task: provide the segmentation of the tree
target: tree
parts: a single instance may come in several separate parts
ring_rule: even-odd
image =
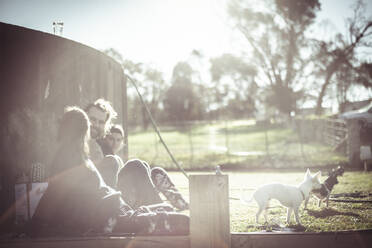
[[[359,67],[355,68],[357,75],[355,82],[360,85],[362,85],[366,88],[372,88],[372,63],[367,62],[363,62]]]
[[[113,48],[109,48],[102,51],[102,52],[109,56],[118,62],[118,63],[123,64],[124,60],[122,56],[116,49]]]
[[[210,59],[211,65],[210,71],[212,80],[214,83],[213,91],[214,100],[214,104],[217,105],[219,110],[226,109],[227,111],[231,111],[233,117],[235,118],[251,116],[254,112],[256,110],[255,105],[256,96],[258,87],[255,81],[255,77],[257,74],[256,68],[252,65],[246,62],[242,58],[229,54],[224,54],[219,57]]]
[[[212,87],[209,77],[209,58],[205,57],[202,51],[194,49],[191,53],[187,61],[186,62],[191,66],[192,70],[192,80],[194,92],[198,100],[198,104],[200,105],[197,118],[199,120],[206,119],[210,119],[210,111],[213,104],[213,94],[211,89]]]
[[[165,95],[164,104],[164,109],[167,113],[170,120],[177,121],[181,121],[194,120],[198,118],[203,109],[200,103],[199,99],[195,93],[192,78],[193,71],[191,67],[188,63],[184,62],[180,62],[173,68],[172,81],[172,85],[168,90]]]
[[[308,58],[306,51],[308,44],[305,34],[306,30],[315,20],[316,13],[320,8],[320,4],[318,0],[276,0],[256,1],[232,0],[228,7],[229,14],[232,18],[238,30],[243,34],[251,49],[250,61],[255,64],[258,71],[258,75],[261,79],[260,82],[268,92],[267,103],[276,108],[281,112],[290,116],[290,113],[296,109],[296,103],[302,95],[301,92],[302,78],[304,75],[305,68],[308,64]]]
[[[104,50],[105,53],[113,58],[122,65],[124,72],[129,76],[134,79],[137,86],[142,96],[145,103],[148,107],[153,117],[156,118],[157,113],[161,110],[162,106],[161,106],[167,86],[162,73],[156,69],[142,63],[137,63],[128,59],[124,59],[120,53],[112,48]],[[145,130],[149,127],[150,120],[145,107],[141,102],[133,85],[129,82],[128,87],[128,108],[131,115],[129,119],[131,125],[136,125],[139,120],[142,124],[142,128]]]
[[[128,61],[126,62],[127,68],[127,73],[133,78],[138,89],[141,95],[143,100],[150,112],[153,118],[156,119],[159,112],[162,108],[162,102],[164,98],[164,95],[168,86],[165,81],[162,72],[156,69],[151,67],[144,64],[140,64],[130,63]],[[143,130],[147,130],[151,120],[147,112],[145,105],[143,105],[137,93],[132,84],[128,84],[128,94],[131,100],[130,109],[133,115],[133,118],[139,120],[142,125]]]
[[[165,81],[161,72],[153,68],[147,67],[144,72],[144,79],[140,85],[142,89],[142,94],[145,102],[148,106],[153,118],[156,118],[158,113],[162,108],[162,102],[165,96],[165,93],[168,86]],[[145,107],[141,105],[143,127],[146,131],[150,122],[150,119],[146,111]]]
[[[332,79],[338,73],[345,76],[345,72],[357,74],[363,72],[363,67],[358,56],[358,50],[363,49],[371,49],[372,45],[371,39],[372,35],[372,20],[365,18],[365,13],[366,7],[364,1],[358,0],[354,6],[353,16],[347,19],[347,35],[345,36],[338,33],[333,41],[319,41],[315,47],[314,57],[314,61],[317,61],[316,65],[318,69],[317,74],[323,76],[323,81],[317,100],[316,113],[321,115],[323,99],[330,85],[334,82]],[[365,86],[371,85],[369,83],[363,82]],[[357,80],[356,79],[355,83],[362,82]]]

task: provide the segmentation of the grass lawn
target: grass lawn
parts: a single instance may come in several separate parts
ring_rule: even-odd
[[[160,127],[162,136],[175,158],[184,169],[191,171],[204,171],[200,173],[211,173],[217,165],[221,165],[225,171],[229,171],[230,197],[240,198],[240,189],[244,188],[247,195],[253,194],[253,189],[263,184],[274,182],[279,182],[296,185],[302,181],[307,167],[327,168],[325,166],[347,161],[346,155],[334,152],[332,147],[318,141],[304,140],[289,126],[272,125],[267,128],[256,126],[254,122],[248,121],[234,121],[214,123],[207,123],[180,128],[168,127]],[[350,203],[330,201],[329,207],[318,207],[315,198],[311,198],[307,211],[300,207],[300,217],[306,232],[314,232],[342,230],[367,229],[372,228],[372,203]],[[175,169],[170,174],[173,180],[183,194],[188,198],[188,182],[182,173],[178,172],[156,135],[153,131],[129,133],[129,157],[142,159],[147,161],[153,166],[161,166],[169,170]],[[261,215],[260,225],[255,224],[256,203],[245,205],[238,200],[230,200],[231,232],[249,232],[266,230],[271,227],[263,226],[264,219]],[[359,198],[349,198],[356,200],[372,200],[372,173],[365,173],[353,171],[346,171],[344,175],[340,178],[332,193],[336,194],[345,193],[360,193]],[[286,209],[273,200],[268,215],[270,224],[286,226]],[[245,172],[237,172],[236,167]],[[293,215],[291,223],[295,223]],[[326,176],[321,179],[325,180]]]
[[[237,166],[248,168],[269,168],[273,166],[272,161],[274,160],[277,167],[283,166],[297,168],[302,168],[315,165],[320,166],[328,164],[334,164],[338,162],[347,160],[345,155],[334,152],[332,147],[318,141],[302,141],[296,132],[293,131],[291,127],[285,127],[277,125],[272,125],[267,128],[255,125],[255,122],[248,120],[244,121],[234,121],[214,123],[207,123],[194,125],[182,128],[168,127],[160,127],[162,137],[175,158],[182,167],[187,170],[198,170],[208,168],[212,168],[218,165],[222,165],[230,167]],[[151,130],[146,132],[129,132],[129,158],[139,158],[148,162],[153,165],[159,165],[168,169],[177,169],[170,158],[155,132]]]
[[[338,202],[330,201],[328,209],[323,202],[319,209],[316,199],[312,198],[309,202],[308,206],[309,210],[303,210],[303,203],[300,208],[300,218],[304,227],[306,232],[315,232],[364,229],[372,229],[372,203],[354,203]],[[297,170],[292,172],[288,171],[272,170],[266,170],[264,171],[240,172],[228,172],[230,188],[230,197],[235,197],[240,198],[240,189],[243,188],[248,196],[253,193],[254,188],[262,184],[269,183],[274,181],[289,184],[299,184],[303,179],[305,172]],[[336,199],[368,200],[372,200],[372,172],[367,173],[351,171],[346,171],[344,175],[338,178],[339,182],[332,192],[333,194],[350,193],[360,193],[360,197],[341,197]],[[256,202],[248,205],[243,204],[238,200],[230,200],[230,210],[231,232],[248,232],[261,231],[267,229],[267,226],[263,226],[264,219],[261,214],[260,225],[255,225],[255,214],[257,210]],[[269,224],[277,224],[286,226],[286,209],[273,199],[268,214]],[[188,182],[184,175],[178,172],[170,172],[170,176],[188,200]],[[292,214],[292,226],[296,223]],[[322,182],[327,176],[322,176]],[[198,174],[194,172],[189,174]]]

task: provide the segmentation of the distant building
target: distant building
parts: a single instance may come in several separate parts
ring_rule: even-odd
[[[314,108],[300,108],[296,110],[296,114],[297,116],[301,116],[314,115],[316,112],[316,107],[312,107]],[[329,108],[322,108],[322,113],[328,115],[332,114],[332,109],[331,107]]]
[[[368,100],[353,102],[347,102],[343,104],[342,104],[340,109],[343,110],[340,112],[347,112],[357,110],[366,106],[372,102],[372,99],[368,99]]]

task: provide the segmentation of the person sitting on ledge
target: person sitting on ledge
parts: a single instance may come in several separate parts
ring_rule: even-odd
[[[114,233],[162,234],[167,234],[187,235],[189,231],[189,217],[183,214],[172,212],[168,212],[163,208],[156,208],[156,206],[141,206],[133,208],[125,202],[121,196],[121,192],[107,186],[96,166],[89,158],[88,142],[90,138],[90,124],[87,114],[81,109],[77,107],[67,107],[60,123],[58,134],[58,147],[51,165],[51,172],[48,182],[48,187],[41,199],[30,222],[27,230],[32,237],[53,236],[75,236],[98,235]]]
[[[138,207],[142,205],[151,205],[156,204],[166,206],[168,210],[170,206],[163,201],[159,194],[160,191],[174,208],[182,211],[189,208],[189,204],[178,191],[165,170],[159,167],[151,169],[147,162],[137,159],[132,159],[128,161],[123,165],[122,159],[117,155],[117,151],[123,146],[124,134],[121,127],[112,123],[113,119],[118,115],[109,101],[101,98],[88,105],[85,109],[92,124],[91,129],[91,133],[92,139],[89,143],[90,151],[90,157],[97,167],[107,185],[119,190],[123,193],[123,197],[126,202],[133,207]],[[115,142],[111,142],[114,135],[115,137]]]

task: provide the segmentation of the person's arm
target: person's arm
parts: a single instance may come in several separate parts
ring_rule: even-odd
[[[96,140],[92,139],[90,140],[89,141],[89,156],[91,161],[95,164],[97,164],[101,162],[104,157],[104,155],[100,146],[97,142]]]

